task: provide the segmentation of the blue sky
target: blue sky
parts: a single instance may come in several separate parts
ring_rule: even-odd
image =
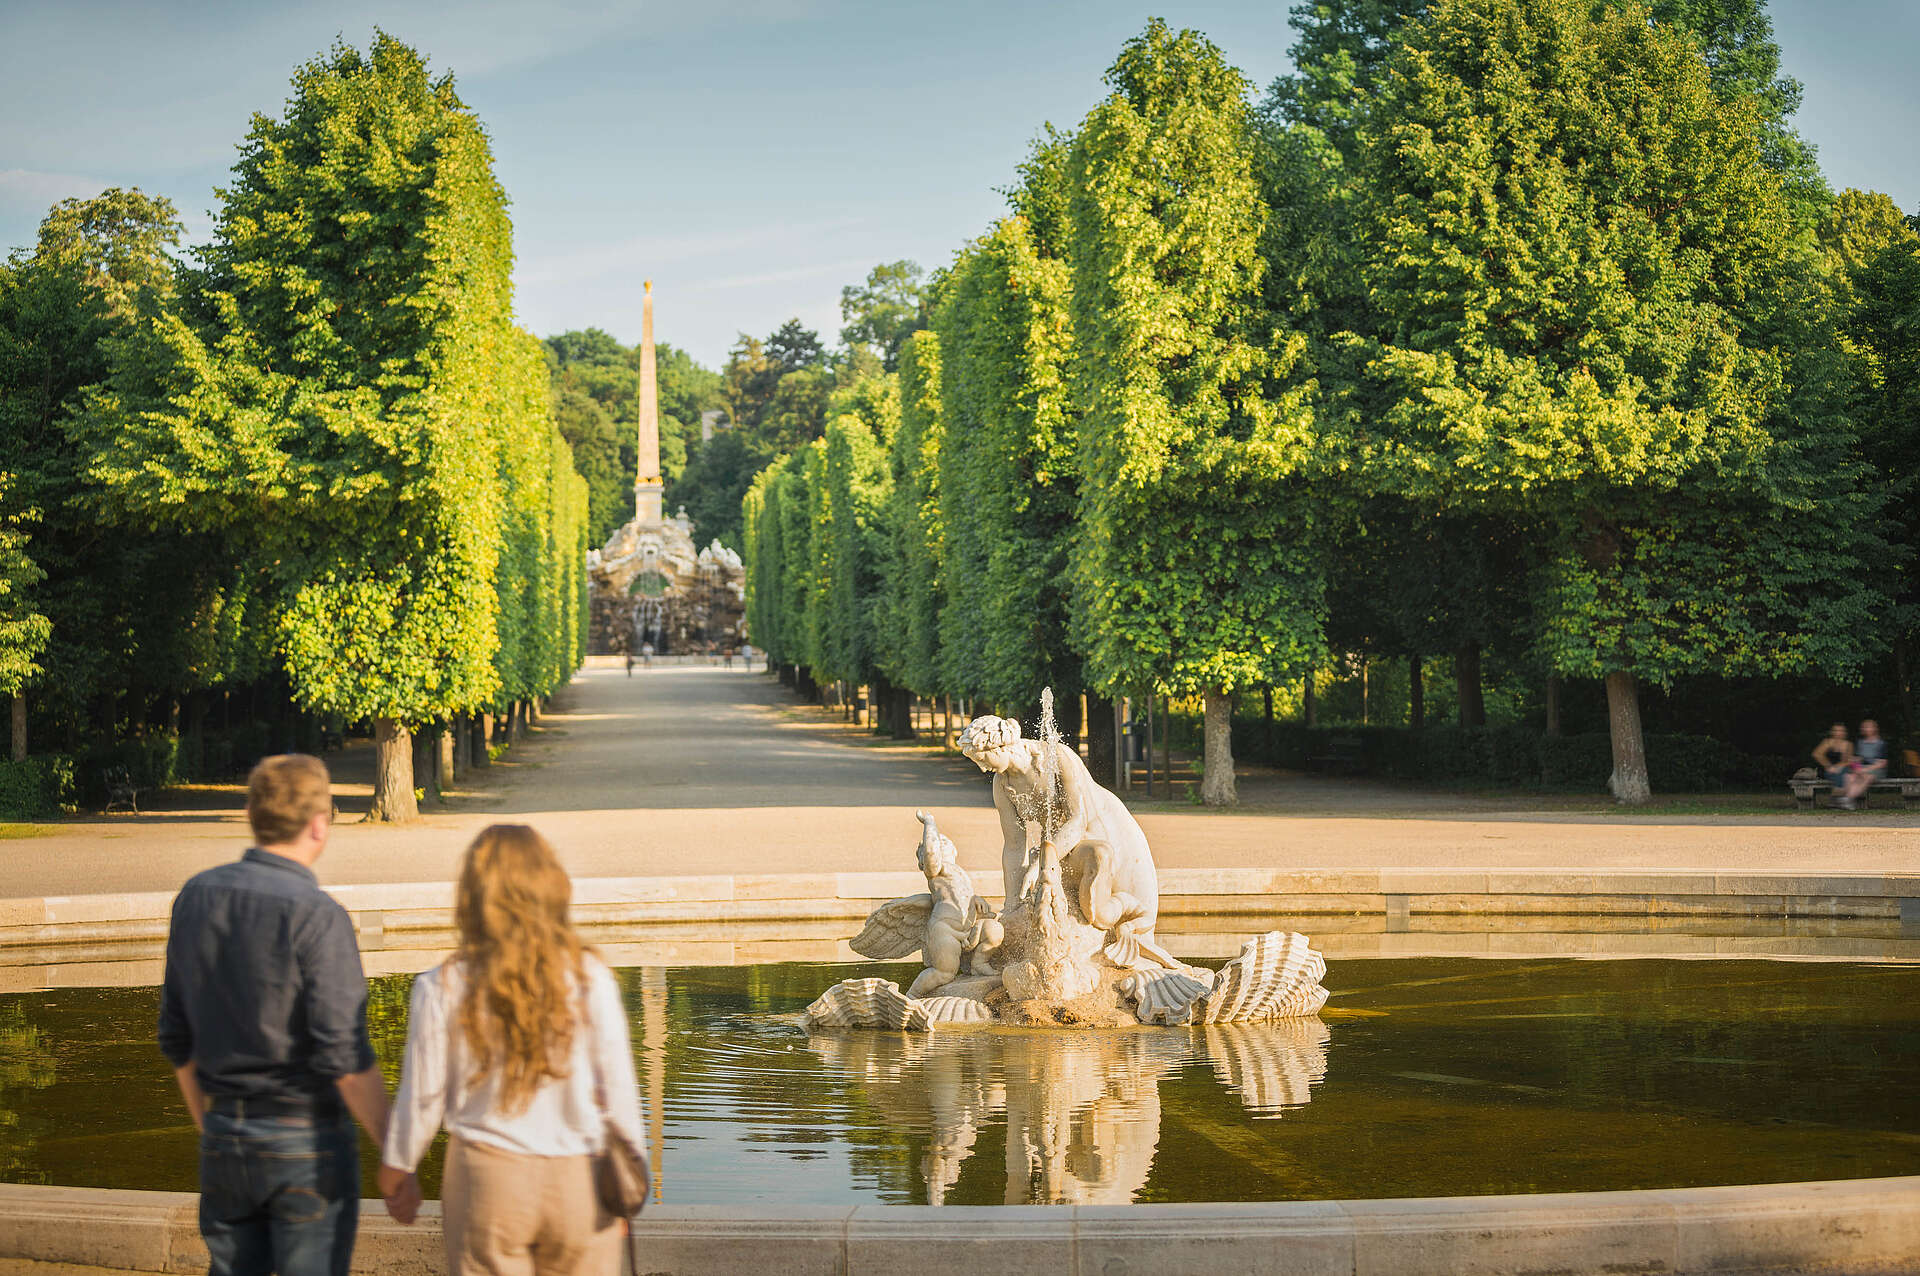
[[[1151,13],[1207,32],[1257,85],[1288,69],[1287,1],[1193,4],[707,0],[669,5],[570,0],[286,3],[137,0],[0,0],[0,248],[26,244],[52,200],[124,184],[172,197],[196,240],[253,111],[278,112],[293,68],[342,36],[363,46],[376,24],[423,50],[436,68],[449,69],[491,132],[499,174],[514,203],[519,318],[538,334],[594,325],[637,340],[642,279],[656,280],[659,335],[717,366],[739,331],[764,334],[792,315],[836,337],[839,289],[877,262],[907,257],[935,267],[1003,210],[1002,187],[1044,121],[1071,127],[1099,97],[1101,72]],[[1807,86],[1798,127],[1816,145],[1832,184],[1887,190],[1908,210],[1920,209],[1920,2],[1913,0],[1775,0],[1772,10],[1787,69]]]

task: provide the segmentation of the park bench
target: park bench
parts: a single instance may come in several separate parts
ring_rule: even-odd
[[[107,795],[106,811],[110,812],[121,808],[137,814],[137,790],[126,767],[118,766],[104,770],[103,777]]]
[[[1359,736],[1337,735],[1329,738],[1324,752],[1307,757],[1308,769],[1321,769],[1333,771],[1354,772],[1364,768],[1364,743]]]
[[[1874,782],[1859,801],[1864,807],[1873,793],[1898,792],[1906,806],[1920,805],[1920,777],[1888,777]],[[1832,793],[1833,785],[1823,778],[1796,776],[1788,782],[1798,809],[1813,809],[1819,798]]]

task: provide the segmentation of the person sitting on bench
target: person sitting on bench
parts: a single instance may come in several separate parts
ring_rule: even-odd
[[[1860,726],[1860,740],[1848,765],[1843,785],[1836,781],[1840,804],[1846,809],[1855,809],[1861,796],[1866,794],[1874,783],[1886,778],[1888,769],[1888,752],[1886,740],[1880,735],[1876,720],[1864,720]]]

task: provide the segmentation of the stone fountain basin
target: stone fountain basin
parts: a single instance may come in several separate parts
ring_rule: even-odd
[[[1382,1272],[1477,1271],[1909,1270],[1920,1245],[1920,1177],[1621,1192],[1232,1204],[1016,1207],[802,1206],[658,1206],[642,1223],[649,1271],[765,1271],[771,1258],[786,1272],[914,1270],[964,1259],[978,1270],[1122,1273],[1201,1270]],[[1182,938],[1182,958],[1229,957],[1252,917],[1298,919],[1334,961],[1378,954],[1772,956],[1909,962],[1920,958],[1920,880],[1913,877],[1444,871],[1319,874],[1167,870],[1165,932]],[[577,884],[582,916],[610,956],[621,963],[718,965],[765,960],[846,959],[847,924],[915,882],[912,873],[585,880]],[[204,1269],[188,1194],[0,1186],[0,1257],[154,1270]],[[154,983],[170,895],[0,900],[0,990]],[[343,887],[336,892],[354,914],[371,971],[421,969],[438,961],[451,916],[449,886]],[[422,1228],[406,1231],[369,1216],[355,1270],[438,1270],[433,1211]]]

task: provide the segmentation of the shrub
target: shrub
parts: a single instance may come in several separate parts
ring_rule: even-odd
[[[0,761],[0,818],[27,819],[73,809],[77,801],[74,760],[64,755],[38,755],[19,762]]]

